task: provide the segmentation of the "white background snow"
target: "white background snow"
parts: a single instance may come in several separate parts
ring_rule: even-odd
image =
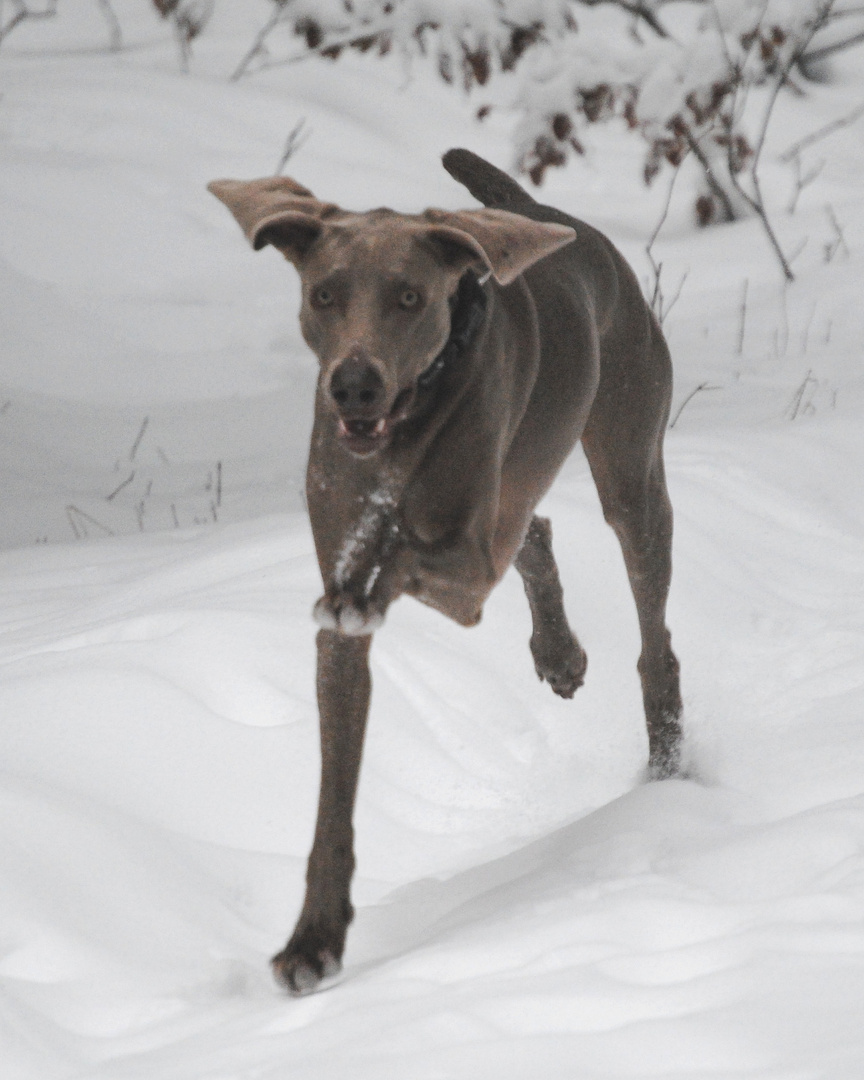
[[[294,272],[271,250],[255,256],[205,182],[270,174],[299,119],[309,136],[288,170],[321,196],[351,208],[471,205],[438,164],[448,146],[464,145],[507,165],[506,121],[475,124],[474,106],[424,72],[361,58],[287,65],[231,85],[227,78],[269,10],[265,3],[220,4],[183,77],[170,36],[144,3],[117,3],[128,49],[111,55],[97,4],[69,3],[58,20],[19,28],[0,49],[0,542],[0,1074],[4,1080],[362,1080],[672,1078],[676,1080],[861,1080],[864,1058],[864,118],[811,147],[803,164],[825,166],[788,214],[795,179],[778,155],[864,99],[864,48],[844,54],[829,82],[780,99],[763,179],[798,280],[787,288],[757,222],[694,231],[685,175],[656,248],[668,300],[688,274],[665,325],[676,365],[675,413],[698,385],[667,437],[667,465],[677,524],[669,620],[682,666],[689,753],[700,780],[639,784],[647,750],[637,677],[638,633],[622,561],[577,451],[548,498],[569,612],[589,655],[587,683],[569,703],[536,681],[528,651],[529,617],[519,581],[509,576],[489,603],[482,626],[469,632],[404,599],[374,642],[372,715],[359,797],[356,908],[341,984],[304,1000],[287,999],[271,982],[266,960],[283,944],[299,908],[318,785],[312,608],[320,585],[300,496],[316,366],[298,335]],[[550,176],[541,197],[605,229],[647,279],[645,249],[666,193],[641,187],[639,143],[612,129],[598,133],[596,155]]]

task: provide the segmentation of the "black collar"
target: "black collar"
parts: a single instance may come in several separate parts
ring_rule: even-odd
[[[486,292],[474,272],[469,270],[462,277],[451,301],[451,331],[443,349],[417,380],[418,387],[425,390],[433,384],[449,364],[467,351],[484,322],[488,300]]]

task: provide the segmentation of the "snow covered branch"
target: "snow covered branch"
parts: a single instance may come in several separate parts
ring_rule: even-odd
[[[771,225],[760,187],[759,166],[776,101],[796,69],[804,71],[804,60],[845,46],[857,36],[846,29],[841,43],[813,46],[814,38],[840,16],[860,17],[854,0],[683,0],[674,4],[656,0],[410,0],[274,0],[274,11],[236,72],[238,77],[264,56],[266,39],[276,25],[288,23],[309,52],[335,61],[348,50],[431,60],[443,81],[470,89],[489,86],[496,102],[477,110],[481,119],[495,106],[515,114],[514,166],[540,185],[548,169],[563,166],[573,154],[585,154],[592,125],[616,120],[645,140],[644,179],[649,185],[666,165],[677,170],[688,156],[699,164],[703,181],[694,204],[699,225],[754,215],[759,218],[787,279],[792,273]]]
[[[659,0],[439,0],[274,0],[274,13],[237,72],[245,71],[261,52],[265,36],[278,23],[289,22],[309,51],[334,60],[348,49],[432,60],[444,81],[461,84],[466,90],[489,84],[495,75],[513,74],[508,108],[516,114],[515,165],[539,184],[548,168],[563,165],[571,155],[584,153],[590,125],[618,118],[647,141],[644,177],[649,184],[665,164],[676,167],[691,154],[703,169],[706,190],[696,207],[701,223],[753,213],[749,192],[736,179],[760,156],[764,125],[753,147],[743,125],[747,96],[753,86],[772,85],[775,98],[819,30],[841,10],[853,10],[853,0],[690,0],[672,5]]]

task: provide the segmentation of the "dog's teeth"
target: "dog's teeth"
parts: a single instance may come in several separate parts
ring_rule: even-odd
[[[374,435],[379,435],[383,433],[386,427],[386,418],[381,418],[376,424],[373,431]]]

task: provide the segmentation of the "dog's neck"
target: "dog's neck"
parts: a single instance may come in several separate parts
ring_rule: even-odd
[[[418,387],[422,390],[426,390],[436,382],[450,363],[465,353],[474,341],[485,319],[488,300],[486,292],[474,272],[470,269],[462,277],[451,301],[451,327],[450,334],[441,352],[418,379]]]

